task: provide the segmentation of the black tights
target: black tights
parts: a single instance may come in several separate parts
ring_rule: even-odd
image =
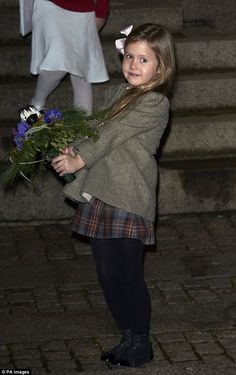
[[[144,253],[142,241],[134,239],[118,238],[120,239],[91,239],[91,244],[96,265],[98,278],[100,283],[108,306],[117,324],[121,330],[132,329],[134,334],[148,333],[149,331],[151,306],[149,293],[144,279],[143,268],[143,257]]]

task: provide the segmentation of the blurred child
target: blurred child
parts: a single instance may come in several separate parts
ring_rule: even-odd
[[[96,0],[96,6],[93,0],[35,0],[33,14],[32,48],[31,65],[30,73],[38,75],[37,82],[35,91],[30,103],[40,110],[44,109],[47,97],[53,92],[67,73],[69,73],[73,91],[73,103],[74,107],[82,107],[86,110],[88,115],[92,114],[93,106],[92,83],[107,81],[108,77],[98,32],[104,25],[109,9],[109,0]]]

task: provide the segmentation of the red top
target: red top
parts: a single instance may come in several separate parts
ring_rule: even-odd
[[[97,1],[91,0],[50,0],[53,2],[57,5],[63,8],[71,11],[80,12],[90,12],[95,11],[96,17],[99,18],[106,18],[108,14],[109,10],[109,0],[95,0]]]

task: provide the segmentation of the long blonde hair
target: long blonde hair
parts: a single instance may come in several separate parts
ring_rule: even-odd
[[[124,49],[130,44],[142,41],[146,41],[150,47],[154,52],[158,62],[158,71],[153,79],[142,85],[136,87],[132,87],[120,98],[115,102],[111,113],[108,119],[112,119],[125,109],[135,102],[140,97],[146,93],[154,90],[167,95],[172,85],[175,74],[175,50],[172,36],[168,29],[162,25],[151,23],[147,23],[141,25],[134,29],[132,31],[128,36],[125,42]]]

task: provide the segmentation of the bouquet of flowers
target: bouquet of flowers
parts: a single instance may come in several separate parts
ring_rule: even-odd
[[[2,176],[2,180],[5,185],[12,185],[18,178],[22,177],[28,181],[34,180],[41,171],[45,171],[48,167],[48,163],[51,159],[59,154],[61,149],[64,149],[73,142],[75,138],[90,138],[95,141],[98,139],[98,132],[94,130],[96,125],[102,123],[106,116],[109,110],[105,110],[92,116],[86,116],[86,112],[82,109],[76,109],[69,111],[60,111],[57,109],[50,109],[42,114],[33,106],[29,106],[19,111],[20,121],[13,130],[13,140],[15,144],[10,151],[9,162],[4,171]],[[75,178],[73,174],[68,174],[63,177],[67,182],[71,182]]]

